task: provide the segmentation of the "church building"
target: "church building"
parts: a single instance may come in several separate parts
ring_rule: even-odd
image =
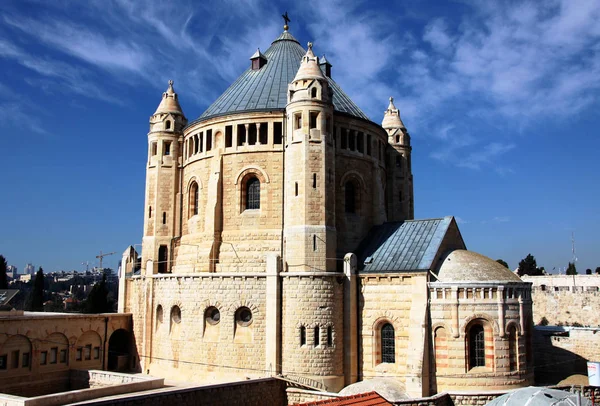
[[[148,135],[143,239],[141,259],[131,246],[123,255],[118,311],[133,313],[134,340],[138,355],[134,366],[143,373],[188,381],[213,382],[279,375],[315,388],[336,392],[356,382],[385,377],[395,379],[409,397],[421,397],[447,390],[504,389],[527,386],[533,383],[531,286],[498,263],[482,255],[467,250],[454,217],[415,220],[410,135],[392,98],[382,102],[383,116],[372,122],[334,81],[335,69],[325,57],[317,57],[311,43],[305,49],[286,26],[265,52],[258,50],[248,60],[248,68],[197,118],[188,122],[171,81],[151,119]]]

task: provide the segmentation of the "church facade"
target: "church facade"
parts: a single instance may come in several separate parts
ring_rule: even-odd
[[[123,255],[119,303],[121,312],[132,312],[139,371],[171,378],[209,382],[279,374],[317,388],[337,391],[357,381],[383,377],[396,378],[410,396],[422,396],[450,389],[525,387],[533,381],[531,354],[531,288],[507,269],[485,257],[467,250],[453,217],[415,221],[410,136],[391,97],[381,125],[370,120],[332,78],[332,64],[315,56],[310,42],[305,50],[286,27],[267,51],[252,54],[248,69],[197,119],[188,123],[171,81],[155,113],[150,117],[143,239],[141,259],[131,246]]]

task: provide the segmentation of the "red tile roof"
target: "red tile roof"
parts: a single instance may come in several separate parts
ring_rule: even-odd
[[[393,405],[378,394],[376,391],[366,393],[334,398],[319,401],[309,402],[296,405],[298,406],[344,406],[348,405],[371,406]]]

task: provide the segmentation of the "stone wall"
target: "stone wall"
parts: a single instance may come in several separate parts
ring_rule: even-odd
[[[600,306],[600,275],[580,275],[576,276],[554,275],[553,276],[523,277],[523,280],[534,283],[532,292],[534,320],[535,324],[540,324],[544,318],[551,325],[600,326],[600,314],[597,310]]]
[[[133,278],[128,284],[129,288],[133,285],[132,293],[128,295],[129,310],[136,311],[135,316],[140,323],[135,330],[143,371],[158,376],[190,381],[220,382],[234,378],[262,377],[269,373],[265,371],[266,293],[266,275],[203,273],[184,276],[174,274],[158,275],[148,278]],[[249,308],[252,317],[250,323],[241,323],[235,314],[242,308]],[[205,312],[212,307],[216,308],[220,315],[218,322],[208,323]],[[174,317],[175,307],[179,308],[179,317]]]
[[[80,368],[101,369],[108,365],[110,339],[113,333],[121,329],[131,334],[131,314],[99,314],[95,315],[58,313],[36,313],[26,312],[21,315],[0,316],[0,356],[6,356],[6,369],[0,369],[0,392],[28,395],[41,395],[47,391],[62,390],[65,386],[65,380],[69,370]]]
[[[261,379],[207,386],[165,389],[155,393],[125,395],[103,401],[92,401],[79,403],[93,405],[114,405],[133,406],[138,405],[151,406],[155,405],[160,406],[167,404],[171,405],[192,406],[198,405],[207,406],[227,406],[231,405],[248,406],[261,406],[265,405],[282,406],[287,405],[286,390],[285,382],[275,378]]]
[[[535,329],[534,340],[535,377],[538,384],[556,384],[573,374],[582,374],[587,376],[587,361],[600,362],[600,328],[544,327],[538,325]]]

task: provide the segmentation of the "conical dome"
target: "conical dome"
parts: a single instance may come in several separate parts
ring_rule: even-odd
[[[405,128],[400,116],[399,110],[395,106],[393,102],[393,97],[389,97],[389,105],[387,109],[384,113],[384,118],[381,126],[385,129]]]
[[[169,85],[167,90],[163,93],[161,101],[157,109],[154,114],[167,113],[177,113],[183,115],[183,112],[180,105],[178,101],[177,93],[175,93],[173,86],[173,81],[169,79]]]
[[[195,122],[199,122],[213,117],[244,112],[267,111],[284,111],[287,104],[288,85],[293,81],[299,69],[306,52],[297,40],[286,30],[278,37],[264,53],[267,63],[259,69],[254,70],[250,67],[219,97],[208,108]],[[330,87],[333,91],[333,100],[334,110],[343,113],[362,119],[369,120],[368,118],[331,78],[327,78]]]
[[[308,44],[308,49],[306,53],[302,58],[302,62],[294,79],[294,81],[305,80],[310,80],[315,79],[324,80],[325,78],[321,69],[319,65],[318,58],[314,54],[312,50],[312,44],[310,41]]]

